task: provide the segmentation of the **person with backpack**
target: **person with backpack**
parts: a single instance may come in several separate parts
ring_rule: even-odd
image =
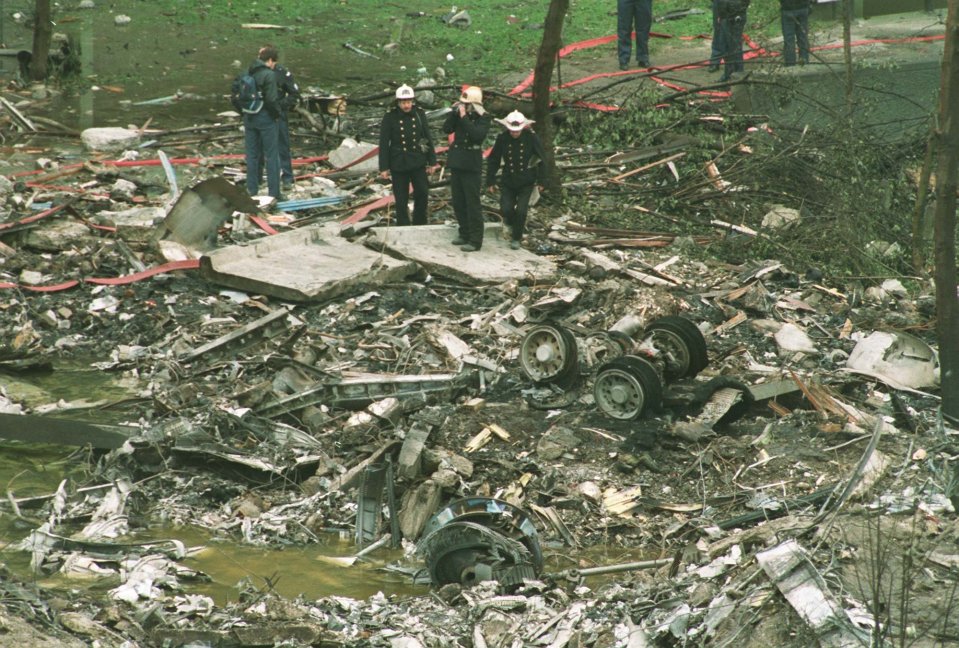
[[[781,16],[781,25],[784,42],[783,46],[784,66],[794,66],[797,61],[797,44],[798,46],[798,58],[801,65],[807,64],[809,60],[808,26],[810,10],[810,0],[780,0]]]
[[[251,64],[245,74],[240,75],[234,83],[234,105],[242,111],[245,137],[246,187],[251,196],[258,195],[261,167],[265,165],[269,195],[278,201],[282,199],[280,179],[278,124],[280,109],[277,81],[274,69],[278,60],[278,51],[274,46],[269,45],[260,49],[257,59]]]
[[[501,212],[504,224],[510,231],[510,247],[515,250],[519,249],[523,238],[529,205],[534,186],[538,185],[541,191],[545,183],[545,153],[539,137],[529,128],[533,122],[529,120],[519,111],[513,111],[504,118],[495,120],[507,129],[497,136],[487,162],[486,184],[490,193],[495,190],[496,178],[502,164],[502,174],[499,181]]]
[[[381,121],[378,160],[381,179],[390,179],[395,200],[396,225],[403,226],[410,224],[408,200],[412,183],[414,204],[412,225],[427,225],[427,211],[429,187],[427,165],[434,172],[437,166],[435,147],[424,111],[415,104],[415,93],[412,87],[404,84],[397,88],[393,107],[387,111]]]
[[[726,82],[730,80],[733,74],[744,71],[742,39],[750,0],[717,0],[717,10],[720,27],[720,39],[722,43],[722,55],[725,65],[723,74],[719,81]]]
[[[288,115],[289,111],[296,107],[301,97],[300,89],[289,70],[277,62],[274,69],[278,90],[278,100],[280,111],[280,116],[278,122],[278,150],[280,169],[281,186],[284,190],[292,188],[295,177],[293,171]]]

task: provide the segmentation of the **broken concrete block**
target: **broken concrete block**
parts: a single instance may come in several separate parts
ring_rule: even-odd
[[[786,207],[782,205],[773,205],[769,212],[766,213],[762,221],[762,227],[768,229],[775,229],[790,226],[797,223],[802,219],[799,210]]]
[[[431,428],[415,422],[407,435],[399,454],[397,472],[399,477],[410,479],[416,478],[419,474],[421,469],[421,457]]]
[[[130,181],[120,178],[115,181],[110,190],[112,196],[116,196],[124,198],[131,198],[137,189],[137,185]]]
[[[81,140],[86,147],[92,151],[116,152],[135,144],[140,138],[140,133],[136,130],[117,127],[86,128],[81,134]]]
[[[90,230],[84,223],[72,220],[59,220],[46,223],[41,227],[29,230],[23,243],[28,247],[45,252],[56,252],[83,247],[84,243],[83,239],[89,238]]]
[[[105,211],[98,214],[97,222],[111,226],[116,227],[118,236],[125,241],[144,243],[148,242],[154,234],[157,223],[162,221],[165,216],[165,211],[160,207],[137,207],[120,211]]]
[[[419,537],[426,523],[437,509],[441,500],[442,490],[433,480],[426,480],[415,488],[404,493],[402,508],[399,515],[399,525],[404,538],[414,540]]]
[[[375,154],[360,162],[352,164],[377,149],[376,145],[364,142],[358,142],[350,138],[345,138],[339,148],[329,152],[329,163],[338,169],[348,166],[355,171],[364,173],[378,171],[378,158]]]
[[[40,285],[43,281],[43,274],[40,272],[24,269],[19,276],[19,283],[27,285]]]
[[[536,448],[537,454],[544,460],[554,460],[560,458],[564,453],[580,444],[580,440],[573,430],[565,427],[558,426],[549,429],[538,442]]]

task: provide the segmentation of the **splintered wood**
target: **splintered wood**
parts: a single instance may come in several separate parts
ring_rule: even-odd
[[[642,496],[642,487],[638,485],[622,491],[609,490],[604,493],[603,499],[603,503],[605,510],[612,514],[616,515],[625,516],[640,505],[638,501]]]
[[[495,424],[491,424],[485,427],[466,444],[465,448],[465,452],[470,453],[477,451],[486,445],[494,435],[504,441],[509,441],[510,437],[509,433],[499,425]]]

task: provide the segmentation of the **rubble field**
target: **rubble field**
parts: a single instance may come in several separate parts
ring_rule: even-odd
[[[523,250],[510,251],[494,198],[485,203],[489,224],[483,250],[471,256],[447,248],[455,230],[446,184],[435,178],[429,227],[392,228],[389,192],[363,160],[382,105],[358,106],[336,136],[306,107],[296,116],[295,129],[329,141],[329,155],[297,159],[297,183],[283,204],[251,204],[240,189],[234,118],[213,126],[151,132],[152,148],[135,128],[83,133],[86,161],[69,164],[36,132],[27,141],[43,148],[32,169],[0,177],[0,435],[6,449],[31,441],[81,449],[71,457],[83,469],[49,493],[22,498],[10,487],[1,514],[12,519],[5,551],[29,555],[34,582],[54,573],[94,587],[46,588],[3,567],[0,645],[121,647],[150,646],[628,647],[661,646],[959,646],[956,604],[959,431],[940,415],[932,282],[898,274],[847,283],[814,268],[741,253],[753,244],[782,249],[797,229],[819,226],[806,205],[774,202],[747,176],[782,151],[747,117],[692,98],[679,110],[709,133],[722,123],[721,149],[685,138],[603,151],[561,146],[555,151],[570,202],[546,195],[534,209]],[[219,541],[282,549],[320,547],[336,532],[354,538],[356,554],[316,563],[319,570],[386,570],[424,587],[412,596],[294,598],[278,595],[268,577],[239,586],[236,600],[223,604],[196,592],[195,548],[179,540],[142,541],[156,528],[200,528]],[[113,398],[67,399],[33,385],[68,362],[84,362],[124,390]],[[644,206],[665,190],[678,197],[670,215]],[[630,560],[601,563],[592,547]],[[814,192],[820,176],[794,180]],[[280,561],[275,576],[296,580]],[[7,122],[29,117],[23,105]],[[869,254],[893,255],[887,243]]]

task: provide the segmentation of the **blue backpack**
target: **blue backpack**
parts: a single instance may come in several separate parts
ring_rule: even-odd
[[[238,111],[249,114],[257,114],[263,107],[264,103],[262,94],[257,86],[255,78],[248,72],[244,72],[236,77],[233,82],[231,88],[231,102]]]

